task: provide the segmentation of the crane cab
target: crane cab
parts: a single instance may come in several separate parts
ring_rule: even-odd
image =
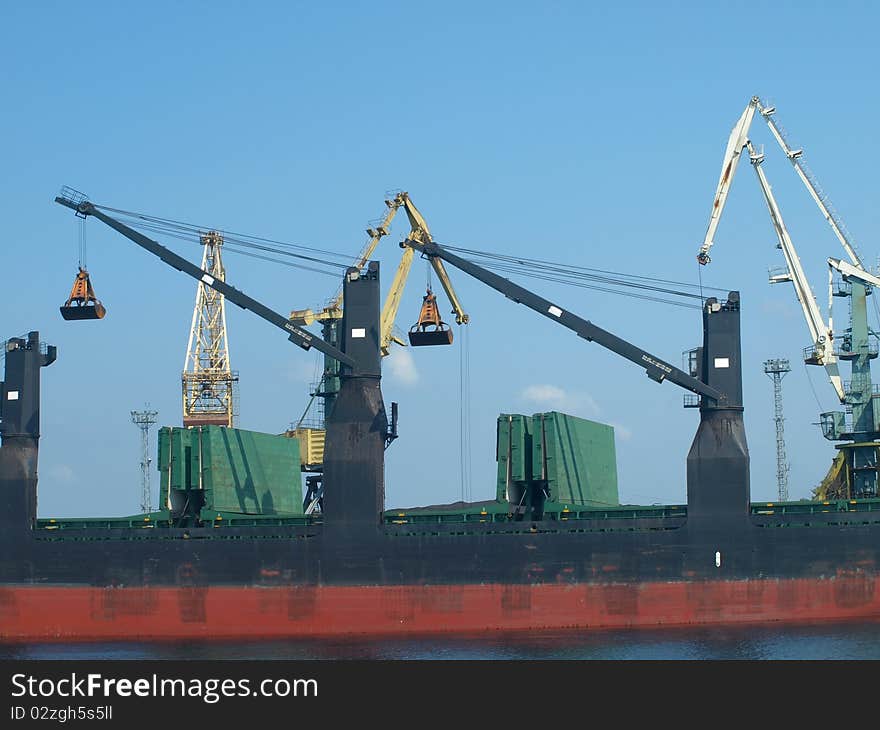
[[[63,319],[70,321],[100,319],[106,315],[106,309],[96,297],[87,270],[80,266],[75,279],[68,300],[59,308]]]
[[[453,338],[452,332],[448,325],[441,320],[437,306],[436,297],[429,287],[423,301],[418,322],[411,327],[408,334],[410,346],[423,346],[446,345],[452,344]]]

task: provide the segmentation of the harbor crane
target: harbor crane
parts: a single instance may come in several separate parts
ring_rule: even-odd
[[[353,266],[363,268],[374,253],[382,237],[388,234],[392,222],[397,212],[402,208],[408,217],[411,228],[408,238],[419,241],[431,242],[431,235],[427,223],[406,192],[400,192],[385,201],[387,211],[381,222],[367,229],[370,239],[361,252]],[[405,342],[392,332],[413,259],[413,253],[410,249],[404,251],[383,306],[381,317],[381,350],[383,357],[389,354],[392,341],[405,347]],[[292,310],[290,316],[291,321],[299,325],[309,325],[317,321],[323,324],[342,319],[342,293],[340,289],[326,306],[316,312],[312,309]],[[453,287],[441,260],[434,260],[431,264],[452,306],[452,310],[457,324],[466,324],[469,320]],[[326,331],[323,336],[328,340]]]
[[[322,375],[303,414],[286,433],[290,437],[298,439],[303,460],[303,470],[313,474],[306,479],[309,494],[319,495],[324,448],[323,414],[329,413],[340,387],[339,362],[325,354]],[[392,221],[401,209],[406,213],[410,226],[409,238],[430,243],[431,235],[427,223],[407,192],[401,191],[385,200],[386,212],[381,221],[367,228],[368,241],[353,264],[355,268],[362,269],[373,255],[381,239],[389,233]],[[409,249],[404,251],[388,291],[380,314],[380,352],[383,357],[390,355],[392,342],[405,347],[407,343],[394,333],[394,326],[413,260],[413,251]],[[321,309],[291,310],[290,321],[297,326],[307,326],[317,322],[321,324],[323,341],[339,346],[338,324],[343,317],[343,296],[340,288],[332,299]],[[430,262],[451,304],[456,324],[468,324],[469,316],[464,310],[441,260]],[[432,331],[410,332],[409,343],[414,346],[452,344],[451,331],[443,326],[438,317]],[[436,315],[436,298],[429,289],[423,300],[420,322],[427,322],[426,311]],[[316,423],[306,424],[306,417],[316,397],[321,405]],[[315,504],[312,498],[307,509]]]
[[[871,385],[870,360],[877,357],[877,347],[869,342],[872,334],[868,328],[866,298],[880,282],[878,278],[866,270],[843,222],[803,161],[803,150],[792,148],[774,116],[776,109],[753,96],[732,130],[728,142],[704,240],[697,254],[698,263],[705,265],[712,261],[709,254],[733,178],[743,152],[747,151],[761,188],[787,266],[784,273],[771,275],[769,283],[792,282],[813,342],[803,353],[805,363],[824,367],[839,402],[845,406],[845,412],[826,412],[819,415],[822,432],[827,439],[850,442],[836,447],[841,451],[819,490],[819,496],[876,497],[880,483],[880,443],[880,412]],[[756,112],[762,117],[845,251],[849,261],[829,258],[828,293],[828,321],[823,319],[762,167],[764,154],[756,150],[749,137],[749,130]],[[844,345],[836,349],[831,306],[834,295],[851,297],[850,325],[841,339]],[[840,359],[851,361],[852,373],[850,383],[842,380],[838,363]],[[844,285],[835,292],[832,287],[834,272],[841,274]],[[847,423],[847,414],[851,414],[851,423]]]
[[[391,224],[398,211],[403,209],[407,216],[411,228],[408,238],[426,242],[431,241],[431,234],[425,219],[416,207],[407,192],[399,192],[384,201],[387,209],[384,219],[366,229],[370,238],[353,265],[357,268],[363,268],[374,253],[381,239],[389,233]],[[394,334],[394,326],[401,300],[413,259],[412,249],[403,253],[382,308],[380,326],[380,350],[383,357],[390,354],[392,342],[406,347],[406,342]],[[290,321],[299,326],[307,326],[316,322],[321,323],[323,340],[332,343],[339,341],[335,326],[342,317],[342,291],[340,290],[324,307],[316,311],[312,309],[291,310]],[[338,373],[339,364],[331,358],[325,358],[323,375],[316,394],[322,398],[324,412],[328,412],[339,386]],[[443,266],[442,261],[435,261],[432,266],[452,306],[457,324],[466,324],[469,320]],[[299,437],[314,440],[318,434],[309,432],[300,432]],[[436,337],[434,341],[423,344],[451,344],[451,339],[443,341]],[[429,290],[425,302],[433,294]]]
[[[782,250],[787,269],[784,273],[771,276],[770,283],[791,282],[812,339],[812,345],[805,353],[805,361],[809,364],[822,365],[840,402],[845,402],[845,395],[834,348],[833,322],[830,316],[830,296],[829,301],[829,320],[825,322],[819,310],[816,300],[762,166],[764,154],[756,150],[749,137],[749,131],[756,109],[767,120],[773,130],[778,130],[771,118],[776,109],[762,105],[758,97],[753,97],[734,126],[729,138],[722,165],[722,169],[712,206],[708,227],[697,257],[699,263],[706,266],[711,260],[709,252],[713,245],[715,235],[739,161],[746,150],[757,177],[778,241],[777,247]],[[801,151],[792,151],[777,132],[777,138],[788,156],[799,169]]]

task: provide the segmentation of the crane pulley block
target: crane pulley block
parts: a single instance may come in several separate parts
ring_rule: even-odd
[[[100,319],[106,315],[106,309],[96,297],[87,270],[80,266],[75,279],[68,299],[59,309],[64,320],[77,320]]]
[[[446,345],[452,344],[453,338],[452,332],[448,325],[441,320],[437,306],[436,297],[429,287],[423,301],[418,322],[411,327],[409,333],[409,341],[411,346],[423,346]]]

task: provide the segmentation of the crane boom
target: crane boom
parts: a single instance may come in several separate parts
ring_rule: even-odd
[[[821,191],[818,185],[802,162],[803,149],[792,149],[786,140],[780,127],[772,117],[775,112],[775,107],[764,107],[756,96],[754,100],[760,113],[764,118],[774,137],[793,166],[796,172],[840,242],[853,264],[863,270],[865,269],[852,243],[846,233],[846,229],[842,222],[832,209],[829,202]]]
[[[748,133],[755,111],[757,103],[757,97],[753,97],[732,130],[728,142],[723,161],[721,173],[713,202],[707,231],[697,256],[698,262],[702,265],[708,264],[712,260],[708,253],[714,242],[714,236],[724,208],[729,190],[741,156],[742,151],[748,141]]]
[[[61,195],[55,198],[55,202],[74,210],[81,217],[94,216],[138,245],[157,256],[166,263],[200,281],[221,293],[227,299],[242,308],[253,312],[265,320],[285,331],[289,340],[303,349],[308,350],[313,347],[352,368],[356,367],[356,362],[342,351],[294,324],[287,318],[262,304],[239,290],[212,276],[208,273],[165,247],[126,225],[102,212],[97,206],[87,200],[78,201]]]
[[[704,396],[722,406],[727,399],[723,393],[615,335],[506,279],[450,252],[433,242],[427,243],[408,239],[401,243],[401,247],[417,250],[429,258],[441,258],[445,261],[498,291],[515,302],[520,303],[573,331],[588,341],[593,341],[644,368],[649,377],[658,382],[668,380],[691,392]]]
[[[815,362],[824,366],[830,381],[841,403],[845,401],[845,394],[836,355],[833,346],[834,338],[830,317],[828,324],[824,322],[797,253],[791,240],[769,183],[763,171],[762,164],[765,155],[756,152],[751,142],[747,142],[751,163],[756,173],[788,270],[787,275],[771,277],[771,283],[778,283],[787,280],[792,282],[814,344]]]
[[[845,261],[839,259],[827,258],[828,263],[832,268],[837,270],[844,276],[848,278],[851,277],[859,280],[863,283],[872,287],[880,289],[880,277],[876,276]]]
[[[465,324],[469,322],[469,317],[464,311],[441,260],[435,257],[430,260],[432,267],[437,275],[446,294],[453,308],[452,312],[456,317],[456,324]],[[408,195],[405,194],[403,204],[411,225],[411,233],[408,238],[424,242],[430,242],[432,238],[426,222],[412,202]]]
[[[391,200],[385,200],[385,204],[388,209],[382,221],[377,226],[366,229],[370,239],[361,252],[354,266],[359,269],[363,268],[371,257],[382,237],[387,235],[392,221],[408,194],[400,191]],[[316,313],[313,309],[293,310],[290,316],[291,321],[299,325],[309,325],[315,322],[342,318],[342,290],[341,287],[326,306]]]
[[[381,317],[381,339],[380,348],[383,355],[389,355],[391,341],[406,344],[393,336],[393,328],[413,259],[414,252],[413,248],[404,248],[403,254],[383,305]],[[432,240],[430,231],[425,220],[406,193],[403,193],[402,204],[410,222],[411,230],[408,239],[427,244]],[[466,324],[470,318],[464,311],[440,259],[432,258],[430,262],[439,279],[452,305],[457,324]]]
[[[753,96],[731,132],[722,164],[722,171],[712,208],[706,237],[697,255],[698,262],[703,265],[711,261],[709,253],[735,171],[743,150],[748,149],[751,164],[755,170],[788,270],[786,274],[770,278],[771,283],[791,281],[802,309],[813,344],[807,363],[823,365],[839,401],[844,404],[846,397],[835,352],[833,330],[829,304],[829,321],[825,323],[819,311],[816,300],[784,223],[777,203],[761,166],[765,155],[756,151],[749,138],[749,130],[756,111],[763,117],[781,148],[833,229],[848,255],[859,269],[863,268],[854,248],[846,237],[842,224],[829,208],[817,185],[801,163],[802,150],[791,148],[779,126],[772,117],[776,108],[763,105],[758,96]]]
[[[756,110],[766,122],[773,136],[790,162],[854,265],[862,269],[865,268],[860,259],[843,223],[803,162],[803,150],[792,148],[786,139],[781,127],[773,117],[776,111],[775,107],[764,105],[758,96],[753,96],[731,132],[722,165],[721,175],[711,211],[709,224],[706,235],[697,255],[698,262],[704,265],[710,262],[709,250],[714,242],[714,235],[725,204],[727,195],[742,151],[749,143],[749,130]]]

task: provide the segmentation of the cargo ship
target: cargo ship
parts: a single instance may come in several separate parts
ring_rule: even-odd
[[[229,300],[277,326],[297,346],[317,349],[339,363],[339,390],[326,417],[320,514],[309,514],[285,492],[298,455],[269,436],[215,426],[161,429],[158,464],[162,478],[162,510],[123,518],[52,520],[36,516],[42,372],[59,358],[55,346],[41,342],[38,330],[6,341],[0,452],[0,641],[35,641],[420,635],[442,632],[524,631],[860,620],[879,618],[880,500],[871,494],[836,500],[754,504],[750,497],[749,453],[743,419],[739,292],[702,301],[702,341],[687,372],[550,301],[431,242],[405,240],[420,256],[438,258],[549,320],[635,364],[659,384],[670,383],[686,390],[700,419],[687,458],[687,501],[677,506],[618,505],[610,428],[557,412],[498,416],[498,486],[496,500],[403,510],[385,508],[384,451],[397,436],[396,408],[386,409],[381,390],[378,262],[349,269],[343,279],[344,308],[336,344],[323,340],[122,223],[86,199],[62,195],[55,200],[80,215],[96,217],[176,269],[212,286]],[[259,455],[269,453],[276,470],[263,470]]]

